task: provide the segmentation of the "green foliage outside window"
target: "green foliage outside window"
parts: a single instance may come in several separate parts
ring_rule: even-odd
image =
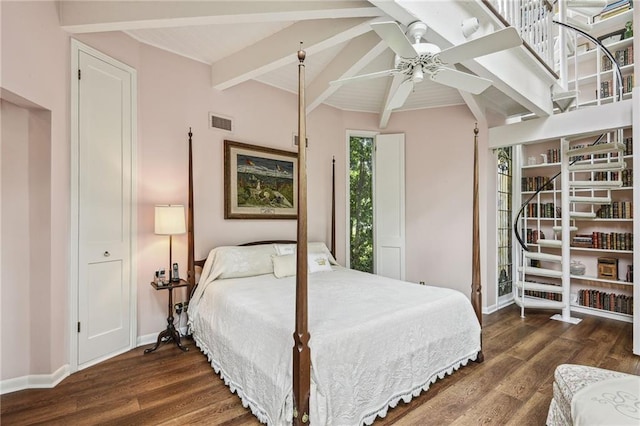
[[[350,141],[350,244],[351,249],[350,258],[350,268],[367,272],[373,272],[373,211],[372,178],[373,138],[351,136]]]

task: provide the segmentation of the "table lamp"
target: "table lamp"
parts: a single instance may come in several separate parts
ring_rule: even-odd
[[[186,232],[185,219],[185,210],[183,205],[155,205],[155,229],[154,233],[158,235],[169,235],[169,282],[173,281],[172,272],[172,235],[184,234]]]

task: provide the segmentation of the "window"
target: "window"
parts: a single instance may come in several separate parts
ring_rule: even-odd
[[[349,238],[350,247],[349,254],[349,268],[374,273],[373,262],[374,257],[373,246],[373,153],[374,137],[350,135],[349,140]]]
[[[510,296],[513,288],[512,275],[512,176],[513,165],[512,160],[512,147],[506,147],[497,149],[497,200],[498,204],[497,208],[498,214],[497,234],[498,246],[498,297]]]

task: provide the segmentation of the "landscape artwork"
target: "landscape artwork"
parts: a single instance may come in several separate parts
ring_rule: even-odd
[[[225,156],[225,219],[295,219],[297,211],[297,153],[225,140],[224,144]]]

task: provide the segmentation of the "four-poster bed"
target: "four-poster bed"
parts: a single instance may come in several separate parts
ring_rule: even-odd
[[[370,424],[401,400],[406,402],[428,388],[432,383],[471,361],[482,361],[481,342],[481,299],[478,240],[477,169],[477,126],[475,132],[472,308],[467,297],[454,290],[408,283],[341,268],[335,260],[335,158],[332,163],[332,232],[331,251],[322,243],[309,243],[307,236],[306,144],[298,143],[298,205],[297,238],[295,245],[280,241],[240,247],[217,247],[211,251],[206,261],[198,262],[203,268],[198,286],[190,292],[189,323],[195,342],[208,357],[213,368],[261,421],[270,424]],[[193,204],[191,140],[189,132],[189,284],[195,285],[193,253]],[[298,133],[300,142],[306,140],[304,88],[304,51],[299,50],[299,74]],[[291,324],[295,302],[295,329]]]

